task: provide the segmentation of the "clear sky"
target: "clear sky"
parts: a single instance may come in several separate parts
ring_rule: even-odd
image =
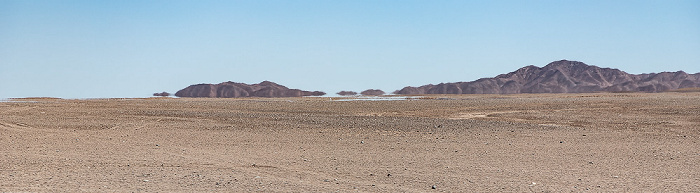
[[[390,92],[409,86],[473,80],[510,72],[527,65],[543,66],[555,60],[568,59],[602,67],[618,68],[631,74],[681,70],[691,73],[700,72],[700,1],[664,0],[600,0],[505,1],[495,0],[474,1],[410,0],[284,0],[216,1],[194,0],[132,1],[128,0],[96,1],[46,0],[0,0],[0,98],[19,97],[101,98],[112,97],[149,97],[152,93],[165,91],[173,93],[192,84],[230,82],[257,83],[268,80],[293,88],[324,91],[330,94],[343,90],[360,91],[373,88]]]

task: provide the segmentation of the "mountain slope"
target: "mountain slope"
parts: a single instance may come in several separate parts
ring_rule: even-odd
[[[561,60],[550,63],[543,67],[527,66],[506,74],[502,74],[492,78],[484,78],[469,82],[442,83],[435,85],[430,84],[417,87],[406,87],[395,92],[395,94],[504,94],[527,93],[578,93],[606,91],[611,92],[659,92],[681,88],[700,87],[700,73],[688,74],[682,71],[644,74],[635,75],[616,69],[598,67],[575,61]]]
[[[325,92],[315,91],[304,91],[297,89],[290,89],[284,86],[268,81],[264,81],[258,84],[248,84],[232,82],[229,81],[217,84],[198,84],[189,86],[175,93],[175,96],[180,97],[201,97],[224,98],[253,97],[289,97],[312,96],[318,96],[325,95]]]

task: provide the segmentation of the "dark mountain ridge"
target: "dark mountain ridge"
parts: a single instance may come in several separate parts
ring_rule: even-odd
[[[598,92],[660,92],[683,88],[700,87],[700,73],[688,74],[682,71],[641,74],[630,74],[617,69],[603,68],[576,61],[561,60],[550,63],[543,67],[527,66],[506,74],[502,74],[492,78],[483,78],[469,82],[441,83],[436,85],[430,84],[417,87],[406,87],[393,93],[410,95],[421,94],[505,94],[528,93],[575,93]]]
[[[290,97],[313,96],[321,96],[327,94],[320,91],[304,91],[297,89],[291,89],[273,82],[266,81],[256,84],[252,84],[238,83],[229,81],[216,84],[198,84],[189,86],[175,93],[175,96],[180,97],[200,97],[223,98],[254,97]]]

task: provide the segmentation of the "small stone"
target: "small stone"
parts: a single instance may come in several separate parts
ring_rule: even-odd
[[[149,182],[149,180],[142,180],[145,182]]]
[[[387,177],[390,177],[391,175],[392,174],[387,174]]]
[[[432,189],[436,189],[438,187],[436,185],[432,185],[431,188]]]

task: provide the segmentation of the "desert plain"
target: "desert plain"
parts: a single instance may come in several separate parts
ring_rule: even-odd
[[[45,98],[10,99],[0,102],[0,192],[344,192],[693,192],[700,190],[700,92],[670,93],[517,94],[511,95],[434,95],[418,96],[405,100],[347,100],[352,98],[320,97],[223,99],[219,98],[59,99]]]

